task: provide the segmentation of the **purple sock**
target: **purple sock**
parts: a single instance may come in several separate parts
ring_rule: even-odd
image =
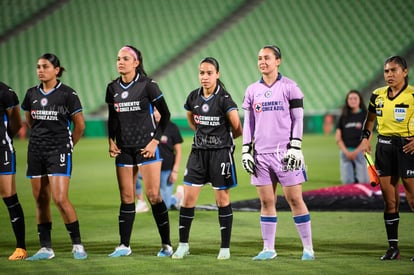
[[[263,247],[269,250],[274,250],[275,248],[276,224],[277,226],[277,216],[261,216],[260,219],[261,228],[263,241]]]
[[[310,215],[308,214],[303,214],[305,215],[297,216],[293,217],[295,224],[301,239],[304,248],[311,250],[313,250],[312,237],[311,224]]]

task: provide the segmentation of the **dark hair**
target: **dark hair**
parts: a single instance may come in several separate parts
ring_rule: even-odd
[[[387,58],[384,63],[384,67],[387,64],[391,62],[394,62],[400,65],[403,70],[409,69],[406,61],[403,56],[391,56]],[[405,78],[406,82],[408,82],[408,73],[407,76]]]
[[[135,52],[139,62],[139,66],[136,68],[136,72],[145,76],[147,76],[147,74],[144,69],[143,58],[141,51],[136,48],[133,46],[129,45],[125,45],[125,47],[127,47],[131,49]]]
[[[263,49],[268,48],[266,49],[271,49],[274,53],[276,57],[276,59],[278,59],[282,58],[282,56],[281,51],[279,47],[274,45],[265,45],[263,48]]]
[[[55,54],[50,53],[46,53],[44,54],[37,59],[45,59],[49,61],[53,66],[55,68],[59,67],[59,71],[57,75],[57,77],[61,77],[63,73],[65,70],[65,68],[60,65],[60,62],[58,58]]]
[[[217,60],[215,58],[211,57],[206,57],[202,59],[199,64],[206,63],[212,64],[215,68],[217,72],[220,72],[219,68],[219,64]],[[224,89],[226,89],[224,83],[219,79],[217,79],[217,83]]]
[[[342,113],[341,113],[345,123],[346,121],[347,123],[350,114],[351,112],[351,108],[349,107],[348,100],[349,95],[354,94],[356,94],[359,98],[360,102],[359,104],[359,108],[365,113],[367,113],[367,108],[365,104],[362,96],[360,92],[356,90],[350,90],[347,94],[345,98],[345,101],[342,109]]]

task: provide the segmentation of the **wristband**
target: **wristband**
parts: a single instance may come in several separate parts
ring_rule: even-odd
[[[289,144],[290,146],[290,148],[301,149],[301,145],[302,141],[300,139],[296,138],[292,138]]]
[[[368,129],[364,129],[362,132],[362,139],[367,138],[365,139],[369,139],[369,138],[371,134],[371,133]]]

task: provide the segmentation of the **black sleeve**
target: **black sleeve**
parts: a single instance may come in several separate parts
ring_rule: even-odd
[[[154,138],[159,141],[160,140],[162,135],[170,120],[170,112],[167,105],[165,100],[163,96],[156,101],[155,100],[154,105],[160,113],[161,117],[156,129]]]
[[[108,129],[108,137],[114,140],[115,140],[116,135],[116,131],[118,127],[118,122],[116,118],[115,109],[114,111],[113,105],[109,104],[108,105],[108,121],[107,125]]]
[[[377,94],[372,94],[370,100],[368,107],[368,111],[372,113],[375,113],[376,111],[376,107],[375,103],[376,99],[378,96]]]

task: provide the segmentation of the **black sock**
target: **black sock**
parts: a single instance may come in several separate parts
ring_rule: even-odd
[[[189,234],[191,227],[192,222],[194,218],[195,207],[189,208],[182,207],[180,208],[179,221],[179,241],[183,243],[188,243],[189,239]]]
[[[81,244],[81,239],[80,235],[79,222],[77,221],[74,222],[69,224],[65,224],[67,230],[69,234],[73,245],[76,244]]]
[[[38,233],[41,247],[52,248],[51,237],[52,223],[51,222],[49,223],[38,224],[37,226],[38,228]]]
[[[4,198],[3,199],[3,200],[8,210],[13,231],[15,236],[16,242],[16,248],[21,248],[26,249],[25,240],[25,223],[24,214],[21,206],[19,202],[17,194],[15,194],[10,197]]]
[[[152,209],[152,213],[155,221],[161,238],[162,244],[166,244],[171,246],[170,235],[170,228],[168,210],[164,202],[164,201],[161,202],[155,205],[151,205]]]
[[[395,213],[384,213],[384,219],[389,245],[391,247],[398,248],[398,236],[399,216],[399,212]]]
[[[130,239],[135,218],[135,204],[133,203],[129,204],[125,204],[121,203],[119,215],[119,227],[120,239],[120,243],[123,244],[128,247],[130,244]]]
[[[221,248],[229,248],[230,246],[231,233],[232,229],[233,218],[233,214],[231,206],[231,204],[227,205],[229,206],[223,207],[219,207],[218,210],[218,216],[221,234]]]

